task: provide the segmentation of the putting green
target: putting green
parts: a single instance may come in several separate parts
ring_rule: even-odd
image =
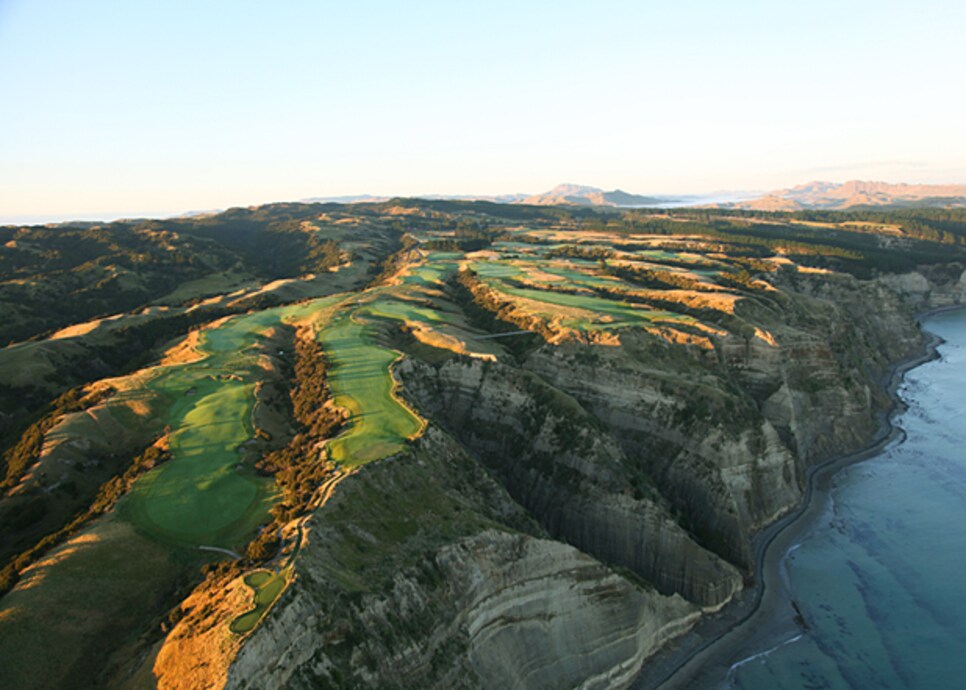
[[[277,573],[264,570],[260,570],[246,576],[245,581],[255,592],[253,600],[254,608],[233,620],[230,625],[231,631],[237,634],[245,634],[253,629],[272,605],[284,588],[287,580],[287,574],[284,570]]]

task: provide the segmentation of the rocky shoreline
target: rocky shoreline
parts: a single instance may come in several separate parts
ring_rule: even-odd
[[[668,645],[646,663],[632,685],[637,690],[680,690],[723,683],[733,663],[736,650],[782,644],[801,632],[791,598],[781,578],[780,567],[789,548],[809,529],[824,506],[831,480],[841,469],[875,456],[902,436],[902,429],[893,422],[906,408],[897,393],[906,373],[939,357],[937,350],[944,340],[928,331],[922,331],[927,339],[919,353],[893,365],[882,383],[891,401],[891,407],[880,415],[875,433],[867,445],[858,451],[834,456],[807,469],[805,493],[798,507],[761,531],[754,540],[755,570],[756,577],[754,587],[748,588],[718,613],[705,617],[690,631]],[[917,316],[917,324],[922,330],[922,320],[939,313],[966,309],[964,305],[950,305],[924,311]]]

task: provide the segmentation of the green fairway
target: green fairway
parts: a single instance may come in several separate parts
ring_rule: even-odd
[[[254,436],[251,420],[255,386],[264,374],[259,364],[258,341],[268,329],[322,311],[339,301],[334,297],[234,317],[203,333],[198,348],[205,357],[197,361],[158,368],[145,386],[168,403],[163,419],[174,431],[168,438],[173,459],[143,476],[119,506],[123,514],[145,533],[177,545],[237,547],[266,519],[276,494],[273,480],[256,476],[251,469],[241,464],[240,447]],[[394,383],[388,369],[398,353],[375,344],[369,327],[344,315],[324,330],[320,338],[332,363],[331,384],[336,403],[350,411],[349,428],[331,444],[333,458],[351,467],[391,454],[422,427],[419,419],[394,396]],[[407,313],[419,319],[434,317],[433,312],[414,303],[386,300],[384,317],[404,319]],[[353,310],[360,312],[375,308],[367,306]]]
[[[554,305],[585,310],[619,320],[650,321],[656,318],[682,320],[681,316],[670,312],[653,310],[643,306],[587,295],[581,295],[557,292],[550,290],[541,290],[500,285],[498,289],[508,294],[546,303],[550,309]]]
[[[341,315],[323,329],[319,337],[330,363],[329,382],[336,404],[350,412],[348,428],[329,443],[331,458],[351,468],[392,454],[402,449],[406,440],[418,433],[422,427],[422,421],[395,396],[395,383],[389,368],[399,355],[394,351],[374,344],[374,327],[350,315]]]
[[[202,380],[195,383],[198,401],[180,420],[177,431],[169,437],[173,460],[145,476],[136,486],[130,497],[130,513],[141,527],[179,542],[226,546],[230,546],[256,526],[266,515],[273,496],[271,480],[255,477],[250,471],[236,468],[239,458],[236,448],[253,435],[248,417],[253,403],[253,383]]]
[[[502,240],[493,243],[493,248],[502,252],[521,253],[531,253],[539,250],[543,247],[526,242],[522,242],[509,240]],[[545,245],[548,247],[561,247],[565,244],[557,244]]]
[[[199,349],[207,356],[199,361],[160,368],[146,386],[169,403],[164,421],[175,430],[169,437],[172,460],[141,477],[119,508],[140,529],[156,537],[182,545],[210,545],[231,548],[245,539],[266,518],[275,494],[273,480],[256,476],[249,468],[240,466],[239,447],[254,436],[251,421],[255,385],[262,374],[253,347],[264,330],[319,306],[310,303],[235,317],[204,333]]]
[[[500,260],[489,260],[485,261],[473,261],[470,266],[472,270],[482,277],[491,278],[510,278],[519,276],[521,273],[520,269],[516,266]]]
[[[609,276],[599,276],[564,265],[549,264],[540,267],[543,272],[563,278],[571,284],[583,286],[611,288],[622,286],[629,287],[620,279]],[[589,270],[593,264],[589,262],[583,262],[584,267]],[[573,266],[581,266],[576,262],[571,262]]]
[[[633,252],[634,255],[644,260],[652,262],[660,263],[669,261],[672,262],[689,264],[696,267],[703,266],[708,267],[728,265],[720,261],[712,259],[702,255],[690,253],[682,253],[664,250],[638,250]]]
[[[260,570],[245,576],[245,583],[251,587],[255,593],[253,600],[254,608],[233,620],[230,625],[231,631],[237,634],[243,634],[252,630],[257,624],[282,592],[287,581],[287,574],[285,570],[275,573],[265,570]]]
[[[330,364],[329,381],[335,404],[349,412],[347,427],[328,446],[331,458],[349,469],[396,453],[423,428],[421,419],[397,396],[391,367],[400,353],[380,343],[380,319],[419,325],[421,337],[453,338],[457,348],[468,342],[472,351],[489,351],[473,341],[474,336],[461,316],[438,306],[439,289],[458,267],[460,254],[432,252],[417,261],[397,284],[375,288],[362,299],[347,301],[337,296],[231,318],[204,333],[198,349],[206,356],[201,361],[161,368],[146,386],[169,403],[163,420],[175,430],[169,437],[173,460],[143,476],[120,507],[139,528],[159,538],[186,545],[236,546],[264,520],[275,495],[273,481],[258,477],[240,463],[239,447],[254,436],[251,421],[255,386],[261,376],[256,346],[263,332],[286,321],[321,314],[334,305],[343,307],[317,333]],[[546,305],[545,317],[558,318],[561,307],[579,311],[563,314],[562,325],[586,330],[613,329],[654,321],[691,320],[684,316],[590,294],[570,294],[553,289],[622,285],[622,281],[595,275],[593,261],[502,260],[472,261],[471,266],[491,287],[512,297],[524,298]],[[530,274],[551,289],[541,290],[507,284],[504,279],[524,279]],[[548,274],[562,278],[559,283],[548,280]]]
[[[445,321],[444,316],[439,310],[433,309],[414,302],[391,299],[380,299],[365,307],[365,313],[377,317],[395,319],[403,321],[418,321],[426,323],[437,323]]]
[[[424,262],[409,269],[400,281],[405,287],[410,285],[428,287],[439,287],[449,275],[458,269],[458,259],[463,256],[457,253],[449,252],[430,252]]]

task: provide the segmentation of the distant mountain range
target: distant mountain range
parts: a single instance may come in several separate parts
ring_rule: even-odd
[[[744,192],[725,192],[704,196],[650,196],[627,193],[621,190],[607,191],[592,187],[569,184],[562,184],[545,193],[525,197],[516,203],[543,205],[566,204],[585,206],[635,207],[702,206],[770,211],[789,211],[810,209],[839,210],[854,208],[956,207],[966,209],[966,185],[897,184],[869,181],[852,181],[841,183],[816,181],[763,194]]]
[[[521,194],[487,195],[454,195],[422,194],[415,197],[423,199],[436,200],[471,201],[488,201],[498,203],[520,203],[529,195]],[[358,195],[327,197],[316,197],[304,199],[300,201],[311,203],[343,203],[347,204],[358,203],[378,203],[388,201],[394,197],[364,194]]]
[[[605,191],[599,188],[573,184],[561,184],[544,193],[524,197],[515,203],[538,205],[546,205],[569,204],[583,206],[644,207],[653,207],[668,203],[679,203],[682,197],[647,196],[628,193],[618,189],[613,191]]]
[[[486,201],[494,203],[544,205],[564,205],[607,208],[658,208],[703,207],[773,211],[818,210],[928,208],[966,208],[966,184],[943,185],[892,183],[854,180],[842,183],[815,181],[789,188],[769,192],[751,191],[723,191],[701,195],[645,195],[574,184],[561,184],[548,191],[538,194],[517,193],[498,195],[444,195],[434,194],[414,195],[421,199],[464,201]],[[218,213],[222,208],[171,215],[139,212],[121,213],[114,212],[0,217],[0,225],[12,225],[100,223],[114,220],[156,217],[190,218]],[[363,194],[359,195],[305,198],[299,201],[311,203],[376,203],[391,200],[392,196]]]
[[[606,191],[600,188],[569,183],[561,184],[546,192],[531,195],[522,193],[495,195],[442,195],[434,194],[418,195],[418,198],[444,200],[475,201],[488,201],[498,203],[538,205],[564,205],[618,207],[659,207],[709,204],[724,199],[731,201],[749,197],[749,194],[699,195],[682,196],[654,195],[647,196],[629,193],[622,190]],[[310,198],[302,200],[308,202],[355,203],[371,203],[387,201],[392,197],[372,195],[357,195],[353,196],[323,197]]]
[[[920,207],[966,207],[966,185],[937,185],[893,183],[854,180],[843,183],[835,183],[816,181],[787,189],[775,191],[754,199],[721,204],[717,206],[725,207],[769,211],[788,211],[808,209],[837,210],[868,207],[891,208]]]
[[[769,211],[788,211],[812,209],[837,210],[856,208],[954,207],[966,209],[966,185],[897,184],[871,181],[851,181],[843,183],[815,181],[799,186],[765,193],[755,192],[722,192],[706,195],[646,195],[630,193],[619,189],[608,191],[595,187],[568,183],[559,185],[548,191],[534,195],[512,194],[494,196],[476,195],[421,195],[426,199],[471,200],[534,205],[563,205],[622,208],[699,206]],[[309,199],[305,200],[345,203],[386,201],[390,197],[367,195]]]

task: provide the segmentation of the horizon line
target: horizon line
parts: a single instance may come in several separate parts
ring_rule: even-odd
[[[298,199],[283,199],[200,209],[160,211],[102,211],[59,213],[0,214],[0,227],[61,225],[73,223],[110,223],[122,221],[155,220],[171,220],[180,218],[223,213],[232,209],[251,209],[278,204],[321,203],[347,204],[372,202],[376,203],[397,199],[416,200],[493,201],[499,204],[501,198],[541,196],[563,186],[579,187],[606,193],[620,192],[640,196],[671,200],[704,199],[693,204],[709,203],[710,198],[727,195],[744,197],[733,201],[744,201],[814,184],[828,184],[842,186],[853,182],[899,186],[950,187],[966,187],[966,182],[947,182],[891,181],[853,178],[840,182],[835,182],[816,178],[793,185],[772,189],[720,189],[708,192],[672,193],[631,192],[621,186],[609,189],[573,182],[563,182],[541,192],[511,192],[492,194],[454,193],[456,194],[428,193],[411,195],[363,193],[303,197]],[[601,208],[621,208],[617,207],[601,206]]]

